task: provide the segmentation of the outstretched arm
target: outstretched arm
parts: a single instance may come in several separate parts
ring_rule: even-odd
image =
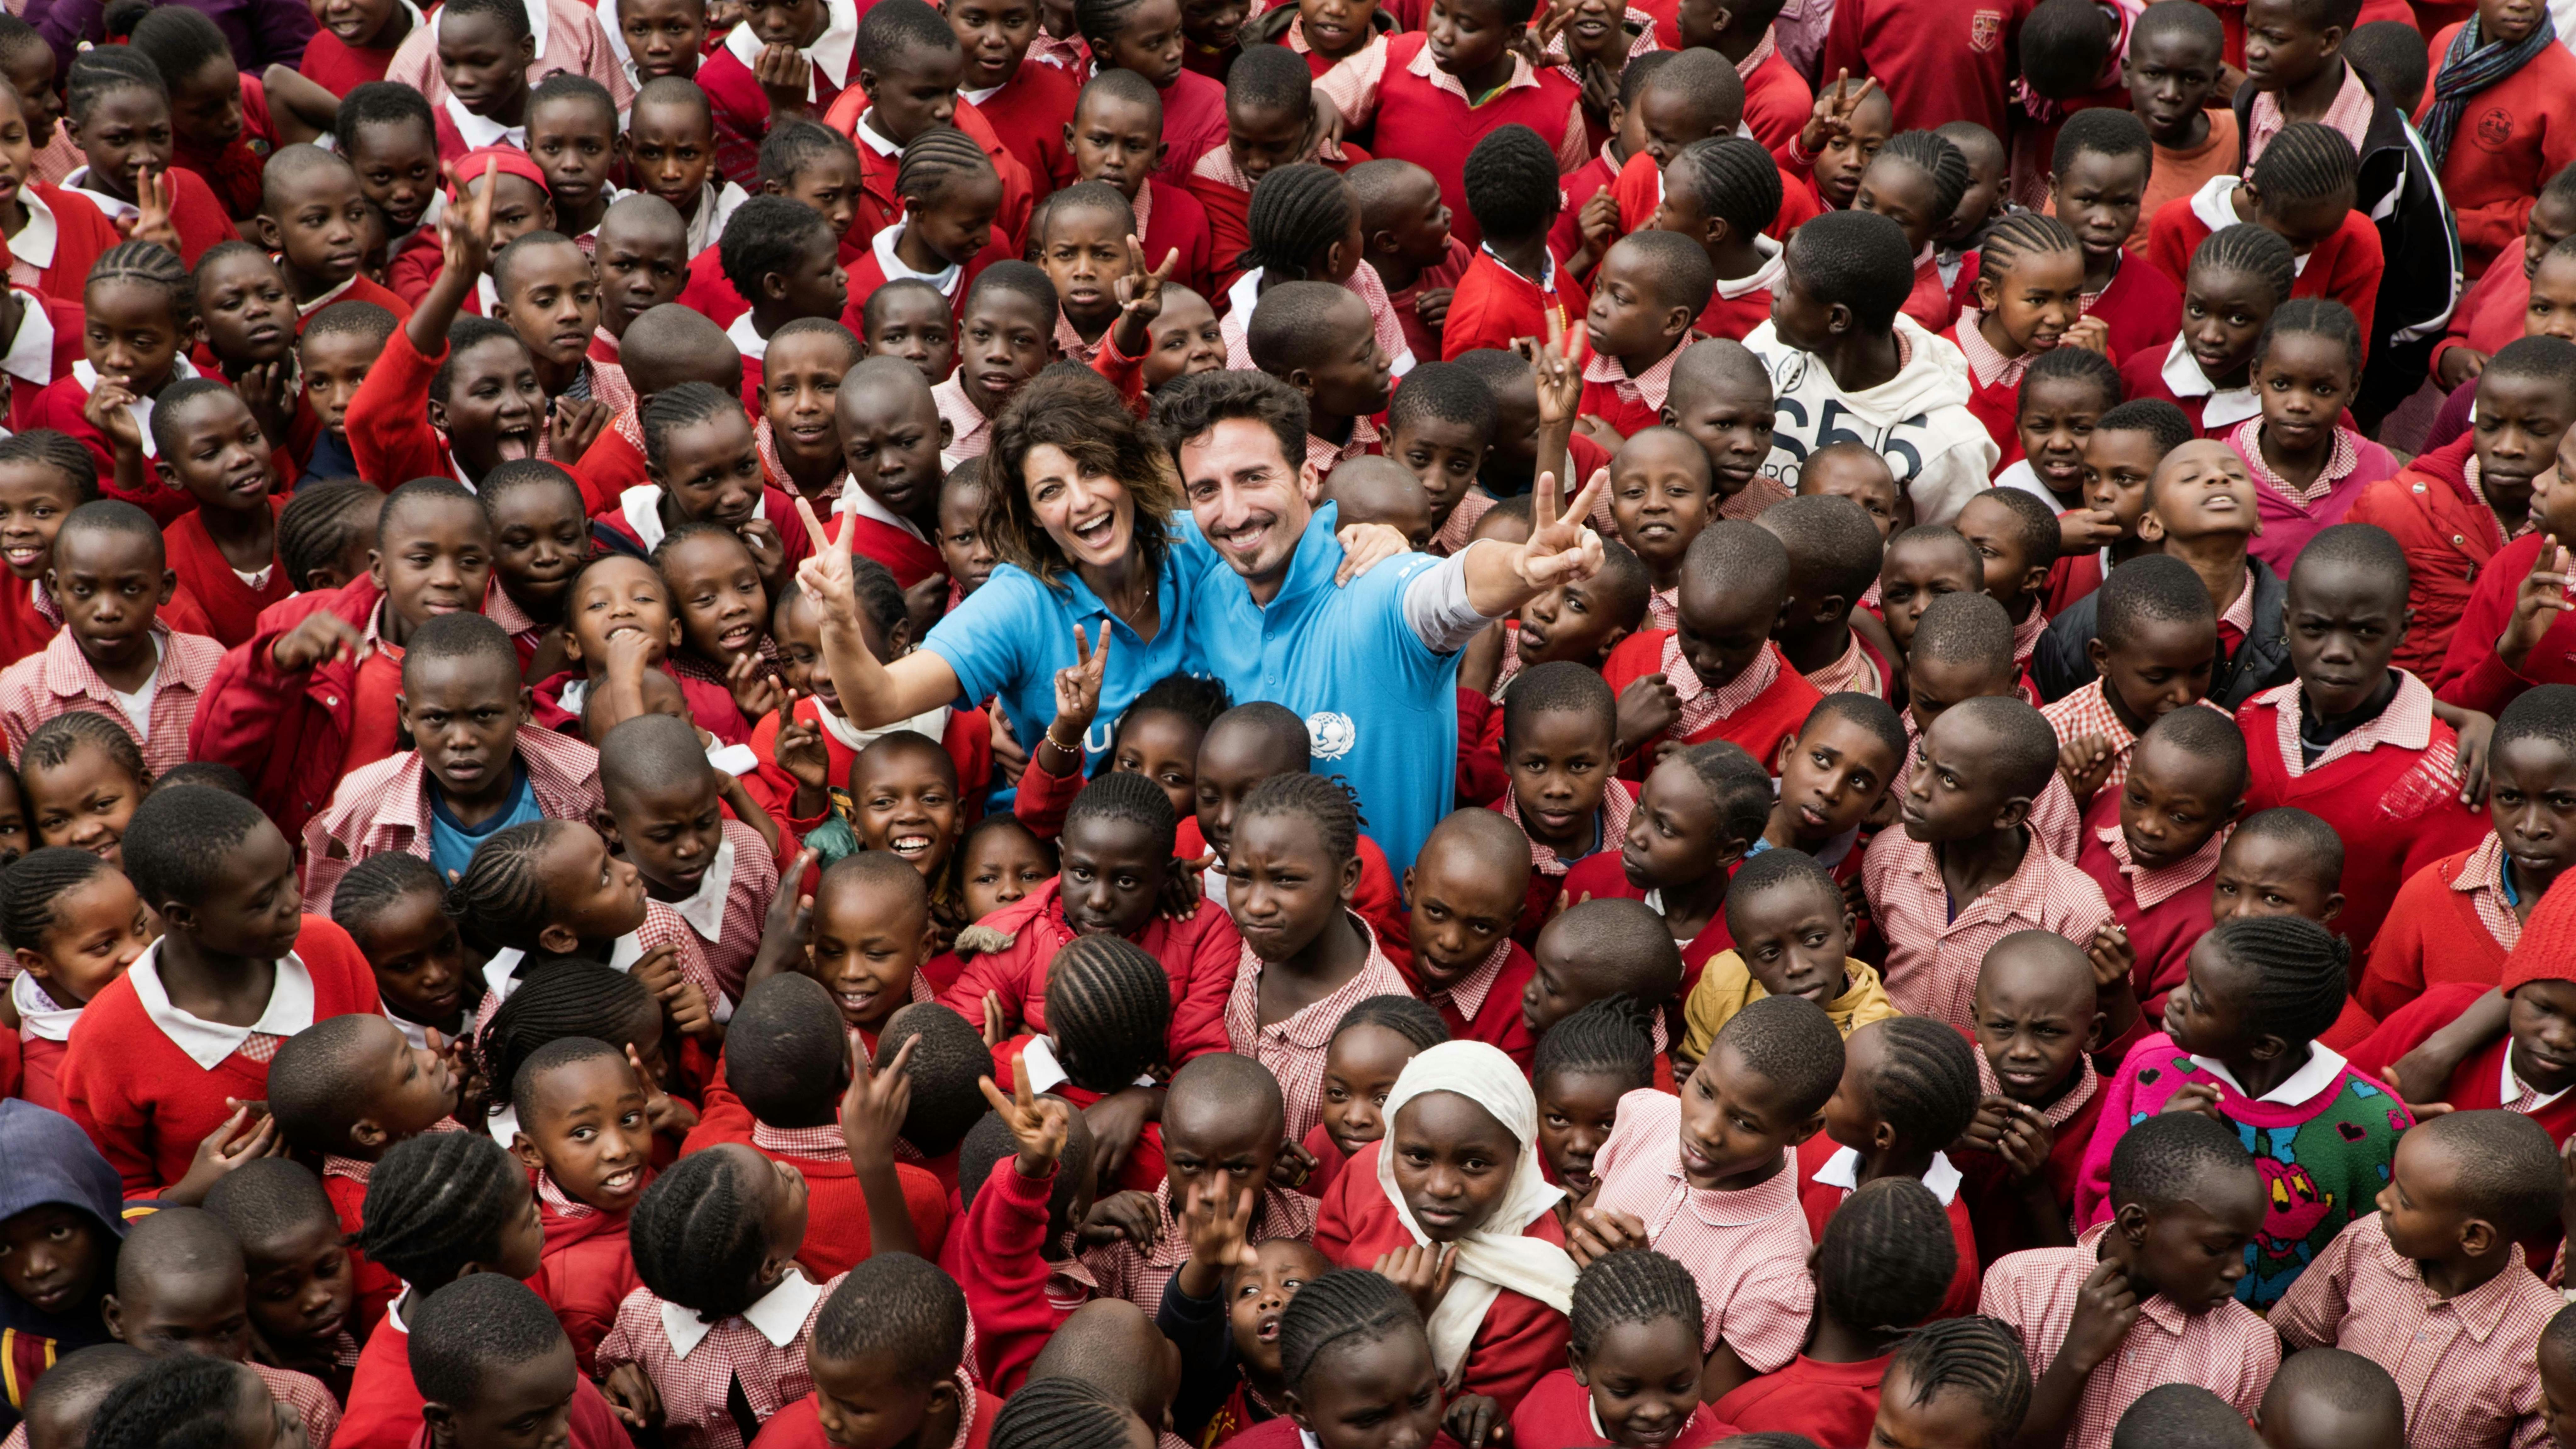
[[[937,653],[921,649],[888,663],[880,662],[868,647],[858,624],[850,528],[843,528],[837,540],[827,540],[809,501],[799,496],[794,504],[817,551],[797,566],[797,581],[822,606],[822,654],[847,718],[860,729],[872,729],[909,719],[956,698],[962,688],[955,672]]]

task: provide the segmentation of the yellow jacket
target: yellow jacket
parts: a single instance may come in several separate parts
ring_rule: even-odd
[[[1685,1004],[1686,1036],[1681,1054],[1694,1062],[1704,1058],[1717,1032],[1743,1007],[1770,994],[1751,974],[1739,953],[1730,949],[1710,959]],[[1890,999],[1875,968],[1860,960],[1846,958],[1846,990],[1822,1005],[1846,1040],[1860,1026],[1902,1014]]]

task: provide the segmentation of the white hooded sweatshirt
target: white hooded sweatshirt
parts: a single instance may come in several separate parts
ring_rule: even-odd
[[[1820,358],[1784,345],[1768,320],[1743,339],[1771,372],[1776,411],[1773,447],[1762,473],[1794,493],[1804,458],[1813,449],[1841,442],[1859,442],[1881,454],[1912,500],[1917,521],[1924,524],[1948,524],[1973,494],[1987,487],[2001,453],[1983,425],[1965,407],[1971,393],[1969,369],[1958,347],[1900,313],[1893,329],[1909,349],[1907,362],[1893,379],[1857,394],[1841,390]]]

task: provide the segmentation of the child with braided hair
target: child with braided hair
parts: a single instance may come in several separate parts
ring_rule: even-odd
[[[916,141],[934,129],[952,126],[969,136],[988,158],[1004,189],[996,223],[997,256],[1019,256],[1027,232],[1035,191],[1032,175],[1008,152],[992,126],[974,106],[958,98],[965,65],[959,38],[937,9],[917,1],[883,10],[868,6],[851,41],[854,57],[849,84],[820,115],[824,124],[856,140],[862,184],[856,214],[841,244],[855,250],[903,216],[906,207],[897,180],[901,162]]]
[[[1627,1093],[1655,1085],[1658,1065],[1651,1009],[1632,997],[1616,995],[1583,1006],[1560,1020],[1540,1039],[1529,1069],[1538,1110],[1540,1160],[1550,1179],[1565,1188],[1568,1195],[1555,1208],[1561,1223],[1571,1220],[1574,1204],[1594,1187],[1593,1162],[1601,1144],[1615,1127],[1617,1104]]]
[[[195,501],[160,485],[150,471],[158,447],[149,426],[154,399],[174,381],[198,375],[187,354],[199,334],[190,275],[178,255],[150,241],[123,242],[100,253],[80,297],[91,326],[84,331],[86,359],[46,388],[32,420],[36,426],[57,429],[82,442],[98,463],[105,493],[143,508],[165,527]]]
[[[51,1110],[62,1110],[59,1074],[69,1037],[87,1005],[125,972],[149,944],[147,918],[138,896],[119,869],[91,851],[59,846],[41,848],[12,863],[0,877],[0,940],[8,941],[15,972],[9,989],[23,1056],[23,1078],[15,1095]]]
[[[13,286],[44,297],[79,305],[89,272],[102,254],[125,241],[115,225],[88,200],[36,176],[35,147],[28,134],[41,117],[13,86],[0,88],[0,155],[10,160],[12,174],[24,178],[21,189],[0,203],[0,238],[23,238],[31,244],[46,230],[29,236],[27,228],[48,222],[57,243],[47,263],[13,269]]]
[[[2367,355],[2383,268],[2379,231],[2356,203],[2358,181],[2352,146],[2340,133],[2315,122],[2299,121],[2282,128],[2244,175],[2216,175],[2195,194],[2166,204],[2151,222],[2148,259],[2178,284],[2189,287],[2188,268],[2204,237],[2232,225],[2250,222],[2281,235],[2299,260],[2289,296],[2338,300],[2353,311]]]
[[[1227,1442],[1237,1449],[1292,1449],[1310,1435],[1321,1449],[1358,1449],[1388,1432],[1428,1443],[1450,1426],[1450,1411],[1468,1411],[1458,1428],[1481,1430],[1503,1418],[1499,1405],[1472,1395],[1453,1397],[1435,1358],[1420,1312],[1404,1290],[1376,1272],[1341,1268],[1310,1279],[1289,1298],[1278,1319],[1277,1346],[1283,1413],[1242,1431]],[[1485,1432],[1473,1432],[1457,1442],[1487,1442]]]
[[[1314,1164],[1300,1187],[1317,1198],[1329,1191],[1350,1159],[1385,1135],[1383,1105],[1405,1065],[1420,1052],[1451,1038],[1443,1018],[1427,1003],[1409,995],[1389,994],[1366,998],[1347,1010],[1333,1028],[1326,1050],[1321,1118],[1302,1140],[1303,1155]]]
[[[2256,345],[2250,375],[2262,414],[2239,423],[2226,437],[2255,480],[2260,530],[2250,549],[2254,556],[2284,574],[2310,538],[2341,521],[2366,488],[2398,471],[2393,454],[2341,422],[2362,376],[2363,329],[2339,301],[2294,298],[2276,310]]]
[[[1959,1192],[1961,1175],[1944,1150],[1967,1130],[1979,1104],[1979,1085],[1973,1050],[1957,1029],[1921,1016],[1896,1016],[1858,1028],[1846,1040],[1843,1075],[1823,1113],[1825,1130],[1802,1145],[1798,1152],[1801,1205],[1811,1231],[1821,1238],[1829,1222],[1859,1186],[1890,1177],[1921,1180],[1945,1208],[1956,1253],[1954,1272],[1938,1311],[1951,1317],[1973,1309],[1979,1270],[1969,1205]]]
[[[675,530],[690,523],[713,523],[737,535],[750,553],[762,585],[773,594],[792,576],[795,564],[812,553],[811,539],[785,492],[767,481],[749,416],[740,400],[704,382],[685,382],[655,394],[640,416],[647,481],[624,490],[612,505],[593,516],[593,536],[606,549],[652,559]],[[748,735],[747,723],[708,721],[708,726],[735,743]]]
[[[1709,1413],[1747,1432],[1791,1432],[1829,1443],[1867,1443],[1895,1356],[1923,1323],[1939,1314],[1959,1263],[1949,1215],[1935,1192],[1915,1178],[1877,1178],[1855,1189],[1833,1213],[1819,1237],[1816,1266],[1818,1318],[1812,1341],[1790,1364],[1729,1393],[1709,1406]]]
[[[1588,291],[1567,266],[1559,265],[1548,245],[1548,232],[1559,209],[1558,158],[1542,135],[1525,125],[1502,125],[1486,134],[1442,179],[1442,195],[1453,213],[1453,233],[1473,245],[1482,240],[1473,260],[1458,278],[1441,330],[1441,360],[1454,361],[1477,349],[1511,350],[1519,338],[1547,339],[1571,333],[1589,309]],[[1460,211],[1473,216],[1474,226],[1460,225]],[[1424,162],[1437,176],[1443,170]]]
[[[81,52],[65,69],[64,138],[81,152],[85,163],[63,178],[63,189],[87,199],[122,232],[171,247],[192,268],[213,245],[240,237],[224,204],[196,171],[171,167],[173,144],[170,97],[158,68],[142,52],[126,45]],[[151,202],[148,216],[139,203]]]
[[[1730,877],[1764,832],[1775,791],[1769,771],[1741,746],[1719,738],[1671,751],[1648,773],[1616,855],[1606,849],[1574,865],[1565,875],[1560,899],[1569,909],[1591,900],[1633,900],[1646,903],[1679,946],[1682,973],[1676,1001],[1690,998],[1710,961],[1735,945],[1725,917]]]
[[[2534,192],[2518,251],[2499,254],[2462,298],[2433,354],[2432,369],[2434,384],[2452,393],[2476,378],[2485,362],[2508,342],[2525,334],[2532,286],[2542,261],[2559,243],[2576,232],[2576,163],[2562,168]]]
[[[1891,136],[1862,167],[1849,203],[1851,209],[1888,216],[1904,228],[1907,242],[1917,257],[1912,291],[1903,305],[1902,312],[1936,334],[1947,330],[1959,312],[1932,254],[1932,243],[1959,205],[1973,178],[1965,155],[1945,137],[1929,130],[1912,130]]]
[[[1732,135],[1695,140],[1673,155],[1662,170],[1662,197],[1647,224],[1657,229],[1679,232],[1699,244],[1709,256],[1715,281],[1696,328],[1708,337],[1739,340],[1769,318],[1772,287],[1779,270],[1783,244],[1768,236],[1780,219],[1784,203],[1783,179],[1776,162],[1755,143]]]
[[[910,279],[929,283],[955,306],[981,266],[1008,256],[994,224],[1004,198],[1003,182],[988,156],[972,138],[952,126],[935,126],[920,133],[904,148],[894,186],[903,214],[868,238],[864,254],[847,266],[847,301],[840,320],[855,333],[864,329],[862,309],[867,298],[888,281]]]
[[[1583,1269],[1573,1285],[1569,1347],[1570,1366],[1546,1374],[1511,1411],[1511,1431],[1514,1443],[1629,1446],[1634,1449],[1699,1449],[1738,1432],[1738,1426],[1699,1400],[1702,1309],[1694,1280],[1684,1265],[1651,1249],[1627,1249],[1597,1259]]]
[[[2022,461],[2023,442],[2016,422],[2023,379],[2035,360],[2063,346],[2105,352],[2107,324],[2083,314],[2085,255],[2074,233],[2054,217],[2018,211],[1990,226],[1980,245],[1972,304],[1961,309],[1955,324],[1944,335],[1967,359],[1971,393],[1967,408],[1986,428],[2006,465]]]
[[[521,1067],[539,1050],[556,1041],[575,1037],[596,1039],[635,1053],[651,1086],[666,1084],[675,1053],[666,1053],[663,1015],[654,997],[637,978],[589,960],[567,960],[537,975],[498,1009],[473,1037],[482,1086],[489,1095],[488,1116],[480,1122],[498,1142],[509,1146],[518,1131],[515,1089]],[[673,1156],[681,1138],[697,1119],[693,1107],[676,1098],[666,1117],[655,1128],[670,1140],[657,1146],[657,1155],[665,1160]]]
[[[1147,1426],[1132,1407],[1118,1401],[1108,1390],[1080,1377],[1064,1376],[1035,1382],[1011,1394],[994,1417],[988,1442],[996,1449],[1126,1449],[1155,1440],[1155,1431]]]
[[[2097,510],[2085,500],[2086,449],[2103,416],[2126,400],[2120,371],[2109,357],[2079,346],[2052,348],[2033,359],[2014,398],[2012,451],[2020,458],[1998,475],[1998,486],[2019,489],[2047,508],[2057,537],[2048,590],[2040,612],[2072,586],[2060,564],[2121,542],[2116,510]],[[2094,576],[2098,583],[2099,559],[2095,558]]]
[[[2034,1382],[2018,1335],[2011,1326],[1988,1316],[1935,1320],[1910,1335],[1892,1357],[1882,1383],[1871,1434],[1891,1443],[1953,1445],[1960,1449],[1995,1449],[2013,1441],[2031,1406]],[[1961,1411],[1974,1416],[1961,1423]]]
[[[1323,156],[1313,88],[1317,73],[1309,68],[1310,55],[1281,44],[1274,47],[1252,46],[1225,73],[1225,143],[1200,157],[1187,178],[1187,188],[1204,213],[1211,271],[1192,285],[1212,283],[1221,291],[1230,291],[1249,266],[1243,255],[1252,247],[1249,213],[1251,196],[1272,171],[1291,164],[1320,162],[1336,173],[1370,161],[1369,154],[1355,146],[1342,146],[1340,155]]]
[[[1246,217],[1247,239],[1238,262],[1244,270],[1225,293],[1231,307],[1223,321],[1230,370],[1255,367],[1248,340],[1257,302],[1269,288],[1287,281],[1335,282],[1366,302],[1374,336],[1394,378],[1402,378],[1415,360],[1377,272],[1364,258],[1358,195],[1335,169],[1317,162],[1272,167],[1254,186]],[[1450,325],[1460,319],[1453,301]]]
[[[1047,972],[1048,1031],[1004,1041],[996,1049],[996,1064],[1017,1060],[1039,1090],[1055,1093],[1084,1111],[1104,1189],[1113,1181],[1136,1193],[1150,1193],[1166,1176],[1161,1118],[1170,1071],[1156,1045],[1170,1037],[1170,985],[1159,963],[1132,942],[1108,933],[1079,936],[1058,951]]]

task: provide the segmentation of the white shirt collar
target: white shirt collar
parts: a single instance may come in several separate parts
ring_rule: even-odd
[[[748,775],[758,768],[761,757],[746,744],[710,743],[705,750],[711,765],[734,777]]]
[[[734,344],[743,360],[750,362],[759,362],[765,359],[767,340],[758,333],[751,312],[747,310],[727,326],[726,335]]]
[[[1053,1049],[1051,1038],[1043,1035],[1032,1035],[1022,1050],[1021,1061],[1033,1093],[1047,1092],[1069,1081],[1069,1076],[1061,1066]],[[1150,1073],[1138,1077],[1133,1085],[1150,1086],[1155,1082]]]
[[[1813,1180],[1819,1184],[1841,1188],[1846,1192],[1857,1190],[1860,1155],[1855,1149],[1845,1147],[1839,1149],[1816,1170]],[[1943,1152],[1936,1152],[1931,1164],[1920,1180],[1946,1208],[1954,1199],[1963,1182],[1963,1174]]]
[[[619,501],[620,515],[639,542],[648,553],[659,546],[667,530],[658,510],[663,493],[658,485],[647,483],[630,486],[621,493]]]
[[[415,1049],[427,1049],[428,1044],[427,1035],[430,1027],[392,1015],[388,1010],[387,1017]]]
[[[1243,326],[1248,327],[1249,319],[1260,295],[1260,280],[1265,269],[1257,267],[1246,271],[1227,292],[1230,316],[1245,319]]]
[[[118,221],[139,215],[139,204],[123,200],[86,185],[92,168],[84,164],[67,175],[61,185],[62,189],[76,192],[88,199],[112,221]]]
[[[2331,1049],[2312,1041],[2309,1062],[2268,1092],[2251,1100],[2295,1106],[2324,1090],[2346,1066],[2346,1058]],[[2243,1095],[2252,1097],[2222,1064],[2210,1058],[2194,1054],[2188,1059]]]
[[[506,1002],[521,984],[514,974],[525,958],[525,952],[519,948],[504,947],[495,952],[484,967],[485,981],[496,1005]],[[631,933],[614,941],[607,964],[614,969],[625,972],[642,959],[644,950],[638,935]]]
[[[299,319],[309,317],[343,296],[354,286],[357,275],[354,271],[350,277],[309,302],[296,304]]]
[[[55,330],[50,314],[42,298],[22,290],[17,293],[22,300],[22,320],[17,333],[9,342],[5,353],[0,353],[0,371],[40,386],[50,385],[52,379]]]
[[[702,938],[713,940],[719,936],[725,916],[727,896],[735,864],[735,848],[729,840],[719,844],[695,894],[684,900],[671,903],[674,909]]]
[[[962,267],[954,263],[936,272],[917,271],[901,260],[895,249],[909,222],[899,222],[876,231],[869,244],[888,282],[904,280],[918,280],[937,288],[943,295],[952,298],[962,275]]]
[[[2510,1047],[2503,1053],[2500,1071],[2500,1102],[2513,1103],[2526,1089],[2515,1074],[2511,1062]],[[2532,1104],[2530,1110],[2536,1112],[2565,1096],[2569,1087],[2537,1098]]]
[[[2233,425],[2260,414],[2261,404],[2251,385],[2220,390],[2207,376],[2191,352],[2187,338],[2178,334],[2170,345],[2159,376],[2178,398],[2204,397],[2203,426],[2209,428]]]
[[[126,408],[136,421],[142,440],[142,450],[145,458],[157,458],[157,442],[150,427],[156,401],[151,396],[135,398]],[[90,362],[84,359],[73,364],[72,373],[85,393],[95,391],[100,381],[100,374]],[[172,367],[172,381],[196,377],[200,374],[185,355],[174,356]]]
[[[28,214],[27,222],[16,234],[8,238],[8,250],[13,257],[41,270],[52,265],[57,248],[58,226],[53,211],[32,186],[22,186],[19,197]]]
[[[979,106],[996,94],[1008,84],[974,90],[962,90],[958,92],[960,99],[971,105]]]
[[[526,150],[527,138],[525,125],[512,127],[473,113],[450,94],[442,100],[442,107],[469,149],[481,149],[504,143],[522,150]],[[538,3],[531,10],[542,11],[544,4]]]
[[[1541,275],[1536,278],[1521,278],[1526,281],[1532,281],[1544,291],[1554,291],[1556,287],[1556,265],[1551,252],[1545,255]],[[1499,256],[1488,243],[1479,242],[1479,249],[1486,255],[1494,259],[1509,275],[1520,276],[1516,268]]]
[[[748,199],[748,193],[737,183],[727,180],[719,184],[711,182],[704,188],[695,215],[687,225],[687,252],[693,257],[720,240],[732,213]]]
[[[1716,296],[1729,300],[1756,290],[1770,288],[1776,285],[1784,268],[1784,246],[1770,238],[1757,234],[1753,239],[1754,248],[1765,258],[1763,264],[1750,274],[1737,279],[1719,279],[1716,283]]]
[[[487,272],[476,277],[476,292],[478,303],[482,310],[482,315],[489,319],[500,320],[501,303],[497,293],[497,285],[490,274]]]
[[[2241,221],[2234,210],[2232,195],[2242,178],[2232,174],[2220,174],[2210,178],[2191,196],[2190,206],[2193,216],[2214,233]]]
[[[204,1020],[173,1005],[157,973],[158,940],[130,966],[127,975],[146,1014],[165,1035],[202,1068],[210,1071],[234,1053],[254,1033],[291,1037],[313,1025],[316,1010],[313,982],[305,965],[292,951],[276,961],[271,997],[259,1019],[246,1027]]]
[[[65,1042],[84,1008],[77,1006],[67,1008],[56,1005],[32,975],[23,973],[12,980],[9,995],[21,1019],[21,1031],[25,1036],[44,1041]]]
[[[777,1348],[787,1348],[798,1339],[810,1312],[823,1290],[804,1276],[800,1268],[791,1264],[778,1284],[738,1316]],[[678,1358],[685,1360],[717,1325],[706,1322],[695,1311],[666,1300],[660,1303],[660,1315],[667,1339]]]
[[[887,137],[874,125],[873,108],[864,113],[853,129],[854,140],[883,157],[899,158],[903,148]]]
[[[803,51],[814,67],[832,78],[837,86],[845,88],[850,84],[860,9],[855,0],[826,0],[827,18],[826,30]]]
[[[834,505],[834,512],[858,515],[897,529],[926,543],[931,542],[913,522],[896,514],[853,480],[845,483]]]
[[[910,719],[872,730],[863,730],[850,723],[846,717],[815,703],[810,716],[817,726],[852,751],[862,750],[879,738],[900,731],[909,730],[935,741],[943,740],[950,707],[943,702]]]

